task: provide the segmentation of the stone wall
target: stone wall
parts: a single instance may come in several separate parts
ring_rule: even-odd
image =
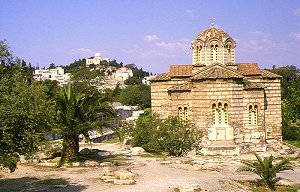
[[[262,83],[264,83],[265,89],[265,118],[266,136],[266,140],[267,144],[277,143],[281,143],[282,141],[281,133],[282,127],[281,105],[281,92],[280,79],[264,79],[263,78]]]
[[[221,79],[201,81],[203,80],[192,81],[192,86],[191,90],[183,90],[169,91],[172,86],[186,82],[186,79],[178,79],[166,81],[151,82],[151,93],[152,111],[159,114],[163,119],[171,115],[174,116],[178,115],[178,107],[188,107],[188,119],[196,125],[203,133],[203,145],[212,147],[219,146],[233,146],[237,147],[235,150],[243,152],[248,150],[255,151],[264,151],[266,148],[266,143],[270,145],[273,143],[281,143],[281,104],[280,83],[280,79],[270,79],[254,78],[256,79],[248,79],[253,82],[259,82],[264,84],[265,88],[248,89],[244,91],[244,85],[242,80]],[[213,103],[228,103],[228,125],[220,126],[213,125],[213,116],[212,107]],[[257,125],[249,125],[249,105],[258,105]],[[217,134],[224,134],[224,140],[220,141]]]

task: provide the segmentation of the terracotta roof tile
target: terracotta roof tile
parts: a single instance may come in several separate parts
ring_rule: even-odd
[[[278,75],[267,70],[262,70],[262,77],[265,78],[280,78],[283,76]]]
[[[258,66],[257,63],[239,63],[237,66],[238,71],[242,73],[242,74],[246,76],[251,75],[261,75],[261,71]]]
[[[165,81],[170,80],[170,73],[168,72],[164,73],[163,73],[151,79],[150,81]]]
[[[171,65],[170,68],[170,76],[173,77],[188,77],[192,76],[192,65]]]
[[[235,70],[220,64],[213,64],[194,74],[193,79],[222,79],[239,78],[243,78],[244,76],[239,72]]]

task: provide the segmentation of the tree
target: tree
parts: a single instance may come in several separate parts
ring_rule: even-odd
[[[50,69],[55,69],[56,67],[54,63],[51,63],[49,67],[47,68]]]
[[[281,86],[282,94],[282,105],[283,129],[282,131],[283,139],[288,140],[300,140],[300,104],[300,93],[299,89],[300,85],[300,70],[296,66],[290,65],[285,66],[277,68],[274,65],[271,71],[282,76]]]
[[[88,139],[88,131],[94,129],[102,132],[102,125],[105,123],[98,118],[100,114],[104,114],[111,118],[114,114],[114,110],[96,95],[90,95],[80,92],[74,92],[73,85],[69,84],[68,86],[64,88],[60,94],[56,98],[58,133],[62,136],[63,140],[63,147],[61,156],[61,160],[60,164],[67,163],[71,162],[77,159],[79,147],[79,140],[78,135],[83,134]]]
[[[292,168],[289,164],[289,162],[286,158],[282,160],[276,164],[273,164],[274,157],[272,155],[268,157],[264,157],[264,159],[260,158],[257,153],[253,153],[255,154],[257,160],[255,161],[245,160],[241,161],[241,162],[246,165],[241,167],[237,170],[240,172],[245,171],[249,171],[254,173],[260,177],[263,181],[271,190],[275,190],[275,184],[281,179],[275,175],[281,171],[288,170],[292,170]]]
[[[6,44],[2,41],[0,41],[0,55],[1,59],[0,70],[0,145],[0,163],[1,165],[10,169],[10,171],[14,171],[20,155],[30,156],[37,150],[39,142],[43,139],[44,133],[48,132],[52,126],[54,121],[53,120],[54,113],[53,102],[47,98],[47,87],[38,82],[32,81],[31,76],[26,76],[26,66],[21,66],[21,60],[13,57],[10,53]]]
[[[151,93],[150,86],[148,85],[130,85],[125,88],[126,89],[121,90],[121,92],[118,99],[122,104],[127,105],[137,105],[141,107],[142,109],[147,108],[151,106]]]

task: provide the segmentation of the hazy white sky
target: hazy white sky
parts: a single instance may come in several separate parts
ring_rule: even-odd
[[[156,73],[160,73],[168,70],[170,64],[190,64],[191,62],[190,42],[203,30],[210,27],[210,17],[216,17],[216,26],[226,32],[237,41],[236,56],[236,62],[257,62],[261,68],[270,68],[273,64],[277,66],[292,65],[300,66],[300,0],[254,0],[250,1],[238,0],[123,0],[35,0],[0,0],[0,40],[6,39],[14,55],[24,59],[35,66],[46,67],[52,62],[58,65],[65,65],[79,59],[93,56],[95,52],[100,52],[102,57],[114,59],[125,64],[133,63],[146,70]]]

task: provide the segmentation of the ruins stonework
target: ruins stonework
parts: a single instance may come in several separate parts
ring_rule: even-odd
[[[281,93],[280,84],[281,76],[277,75],[266,70],[260,69],[256,63],[235,63],[235,54],[236,42],[225,32],[217,28],[213,25],[199,34],[191,44],[192,52],[192,64],[188,65],[170,65],[170,71],[162,74],[151,80],[151,98],[152,112],[157,113],[163,118],[170,116],[179,116],[180,119],[191,121],[203,132],[202,145],[202,153],[207,154],[237,154],[250,151],[262,151],[280,146],[282,141],[281,132],[282,127],[281,123]]]

